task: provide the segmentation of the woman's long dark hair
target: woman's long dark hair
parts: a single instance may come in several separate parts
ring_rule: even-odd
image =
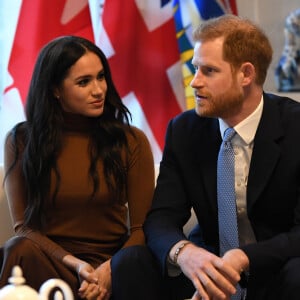
[[[90,165],[89,174],[92,179],[94,188],[91,197],[92,199],[99,189],[99,180],[97,169],[97,162],[100,157],[103,161],[105,177],[110,191],[114,193],[115,198],[119,199],[126,189],[126,168],[122,160],[121,149],[125,148],[128,153],[128,147],[124,124],[129,126],[129,120],[130,114],[128,110],[123,104],[112,80],[110,69],[104,53],[93,43],[83,38],[74,36],[64,36],[56,39],[47,44],[41,51],[38,57],[34,68],[26,103],[26,122],[16,128],[16,145],[19,144],[18,139],[23,139],[24,150],[22,157],[22,165],[27,191],[27,198],[28,204],[25,213],[25,224],[35,229],[41,229],[43,225],[45,199],[49,199],[50,174],[53,169],[57,179],[53,202],[59,188],[60,178],[59,171],[56,164],[57,158],[62,146],[63,110],[54,95],[54,89],[60,86],[72,65],[88,51],[95,53],[101,59],[107,84],[107,91],[103,114],[95,118],[90,135]]]

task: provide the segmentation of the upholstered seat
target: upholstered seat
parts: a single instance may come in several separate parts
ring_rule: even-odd
[[[0,245],[3,245],[4,242],[13,235],[13,229],[9,212],[8,205],[3,186],[3,182],[4,174],[3,165],[0,165]]]

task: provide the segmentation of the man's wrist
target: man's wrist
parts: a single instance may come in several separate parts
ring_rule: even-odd
[[[191,243],[190,241],[186,240],[182,240],[174,245],[171,250],[169,254],[170,261],[173,262],[171,263],[178,266],[178,262],[177,262],[179,254],[180,254],[182,250],[186,245]]]

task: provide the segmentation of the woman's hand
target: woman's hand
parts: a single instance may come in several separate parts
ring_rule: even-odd
[[[98,282],[98,279],[95,273],[95,269],[89,264],[83,261],[77,265],[77,271],[81,284],[79,289],[78,292],[79,297],[83,299],[92,300],[98,300],[103,298],[99,298],[100,296],[100,290]]]
[[[92,273],[88,273],[90,269],[83,265],[83,269],[81,271],[82,274],[88,274],[88,278],[97,279],[97,285],[93,282],[88,282],[88,280],[83,281],[78,292],[80,297],[84,299],[91,300],[109,300],[111,295],[111,273],[110,260],[108,260],[95,269]]]
[[[79,279],[82,282],[78,291],[78,295],[83,299],[92,300],[108,300],[111,295],[111,272],[110,259],[100,265],[95,269],[88,263],[68,254],[63,258],[63,262],[69,267],[77,272]]]
[[[107,260],[107,261],[103,263],[97,268],[93,274],[94,276],[96,275],[98,279],[98,283],[99,289],[100,294],[97,300],[106,300],[110,299],[111,293],[111,286],[112,282],[111,277],[111,269],[110,260]]]
[[[86,280],[87,282],[92,283],[96,283],[98,282],[98,278],[93,275],[94,269],[90,264],[70,254],[68,254],[64,256],[62,260],[65,265],[72,270],[74,270],[78,275],[80,281]]]
[[[81,281],[85,280],[90,283],[94,283],[97,284],[98,282],[98,278],[93,273],[95,270],[91,265],[83,261],[81,261],[81,262],[77,264],[76,270],[80,280]]]
[[[92,300],[94,300],[103,299],[98,297],[100,297],[100,292],[99,285],[96,283],[89,283],[88,281],[84,280],[83,280],[79,289],[78,292],[79,297],[83,299]]]

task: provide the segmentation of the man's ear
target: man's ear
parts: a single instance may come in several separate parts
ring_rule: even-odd
[[[242,81],[241,82],[242,86],[246,86],[253,82],[255,79],[256,74],[254,65],[253,64],[249,62],[246,62],[242,64],[240,68],[240,73],[242,77],[241,76]]]

